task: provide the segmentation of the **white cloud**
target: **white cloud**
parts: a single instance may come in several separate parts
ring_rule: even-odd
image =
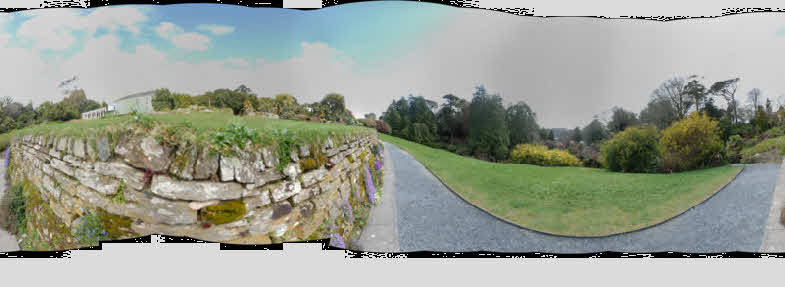
[[[161,37],[169,40],[174,45],[179,48],[187,50],[194,50],[203,51],[207,49],[211,38],[199,33],[191,32],[185,33],[182,28],[170,22],[161,22],[155,29],[156,33]]]
[[[112,32],[122,28],[136,34],[140,32],[138,25],[148,19],[143,13],[134,7],[103,7],[92,10],[86,15],[81,10],[73,9],[44,9],[31,11],[23,14],[31,18],[21,24],[16,33],[17,36],[33,40],[35,49],[42,50],[63,50],[68,48],[76,42],[73,31],[86,30],[91,36],[100,28],[105,28]]]
[[[163,38],[167,38],[167,39],[175,36],[176,35],[184,32],[183,29],[176,25],[170,22],[161,22],[155,29],[156,33],[161,37]]]
[[[208,48],[208,44],[210,40],[207,36],[197,33],[190,32],[178,35],[170,39],[171,41],[176,47],[188,50],[194,50],[203,51]]]
[[[9,41],[12,36],[10,34],[6,33],[4,33],[0,32],[0,47],[1,47],[5,46],[8,41]]]
[[[232,26],[221,25],[205,24],[201,24],[197,26],[197,29],[210,32],[212,34],[216,36],[221,36],[232,32],[236,29]]]

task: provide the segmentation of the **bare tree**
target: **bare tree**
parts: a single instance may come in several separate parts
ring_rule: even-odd
[[[731,122],[736,123],[738,119],[738,105],[736,100],[735,95],[740,78],[728,79],[730,80],[721,81],[713,83],[709,89],[709,94],[723,98],[726,101],[727,105],[728,114],[730,118]]]
[[[761,93],[760,89],[756,88],[754,88],[748,92],[748,99],[753,105],[753,110],[757,110],[760,105],[758,104],[762,102]]]
[[[4,96],[0,97],[0,108],[4,108],[9,105],[13,102],[13,98],[9,96]]]
[[[655,97],[668,99],[674,108],[678,119],[682,119],[685,118],[690,108],[693,104],[693,101],[687,91],[687,80],[695,77],[696,76],[691,76],[686,79],[682,77],[675,77],[662,83],[653,93]]]

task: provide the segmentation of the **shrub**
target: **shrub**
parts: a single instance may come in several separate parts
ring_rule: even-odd
[[[686,118],[674,123],[669,127],[662,131],[662,135],[660,139],[660,148],[663,154],[663,168],[668,171],[681,171],[695,169],[707,166],[715,162],[722,157],[723,144],[720,138],[720,131],[717,122],[704,114],[692,113]]]
[[[601,152],[605,166],[612,171],[629,172],[648,172],[652,171],[659,156],[657,129],[653,126],[646,126],[642,127],[629,127],[622,131],[616,134],[602,145]]]
[[[729,137],[729,138],[726,144],[726,157],[730,162],[734,163],[738,163],[741,159],[741,155],[740,153],[742,149],[743,145],[743,139],[738,135],[733,135]]]
[[[26,209],[23,185],[14,185],[10,187],[6,196],[8,196],[8,211],[9,217],[5,227],[10,229],[8,230],[15,231],[19,235],[24,234],[26,227]]]
[[[580,160],[565,150],[556,149],[548,150],[546,146],[542,145],[528,144],[519,144],[514,147],[510,154],[511,161],[515,163],[520,163],[547,166],[580,166]]]
[[[391,126],[387,123],[386,122],[381,120],[377,120],[376,123],[376,130],[379,132],[386,134],[390,134],[391,132]]]

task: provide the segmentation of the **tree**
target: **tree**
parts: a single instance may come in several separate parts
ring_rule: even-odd
[[[524,143],[529,143],[534,141],[537,131],[539,128],[536,119],[536,114],[525,102],[521,101],[507,108],[506,113],[506,121],[509,131],[510,146],[513,146]]]
[[[608,132],[605,126],[596,118],[591,122],[587,126],[583,128],[582,133],[582,138],[584,142],[588,145],[599,142],[603,140],[608,138],[609,136]]]
[[[436,114],[438,129],[438,134],[447,137],[451,143],[454,138],[465,138],[466,134],[464,133],[465,127],[464,114],[468,105],[466,100],[462,99],[451,94],[443,96],[444,102]]]
[[[761,93],[760,89],[756,88],[754,88],[748,92],[748,100],[753,106],[753,110],[757,110],[760,105],[758,103],[762,103],[761,98]]]
[[[344,120],[346,116],[346,109],[344,99],[342,95],[335,93],[330,93],[323,98],[320,102],[321,105],[324,106],[325,120],[335,122]]]
[[[654,95],[652,97],[645,108],[640,112],[640,122],[647,123],[654,125],[659,129],[663,129],[671,125],[671,123],[677,120],[676,112],[672,105],[671,101],[665,98]]]
[[[152,101],[152,106],[155,111],[162,111],[174,109],[174,103],[170,90],[163,88],[165,89],[160,89],[156,90],[153,96]]]
[[[691,76],[686,79],[682,77],[675,77],[662,83],[653,93],[656,97],[668,99],[670,102],[676,113],[677,119],[681,119],[685,117],[693,103],[691,98],[687,92],[687,80],[692,79],[697,76]]]
[[[619,132],[625,130],[627,127],[637,125],[638,121],[637,115],[633,112],[624,110],[623,108],[617,107],[613,107],[613,113],[611,119],[607,125],[609,132]]]
[[[364,117],[365,119],[374,120],[374,122],[377,118],[376,119],[376,114],[374,113],[367,113],[369,114],[365,114]]]
[[[737,100],[736,102],[735,95],[738,83],[740,79],[739,78],[729,79],[730,80],[721,81],[713,83],[709,89],[708,94],[720,97],[726,100],[727,106],[727,113],[732,123],[736,123],[738,119]]]
[[[686,84],[685,88],[685,92],[688,96],[690,100],[694,103],[696,111],[701,111],[704,106],[708,96],[708,93],[706,88],[703,84],[699,82],[696,76],[693,76],[690,81]]]
[[[582,140],[582,136],[580,127],[575,127],[570,136],[570,140],[571,140],[577,143],[581,141]]]
[[[294,117],[295,112],[298,105],[297,101],[292,95],[288,94],[279,94],[274,97],[276,112],[280,117],[289,119]]]
[[[12,103],[6,105],[2,107],[2,112],[8,117],[15,120],[22,114],[24,107],[21,103],[16,102],[12,102]]]
[[[469,124],[469,144],[476,155],[490,155],[492,160],[501,160],[505,158],[507,154],[509,145],[509,135],[506,124],[506,112],[502,103],[502,98],[496,94],[488,94],[483,85],[476,88],[476,89],[469,107],[468,126]]]

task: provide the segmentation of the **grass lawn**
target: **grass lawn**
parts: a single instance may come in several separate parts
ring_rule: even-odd
[[[273,119],[257,116],[235,116],[230,112],[211,112],[173,113],[152,114],[148,116],[166,126],[178,125],[188,121],[201,137],[207,136],[212,132],[225,127],[232,123],[238,123],[257,130],[263,139],[270,135],[272,131],[279,131],[286,129],[294,134],[295,138],[304,142],[320,141],[328,137],[338,137],[361,134],[375,133],[375,130],[364,127],[332,123],[328,124],[288,120]],[[133,122],[131,115],[122,115],[93,120],[74,120],[66,122],[41,124],[28,127],[13,132],[21,135],[30,134],[65,135],[69,136],[86,137],[115,127]]]
[[[634,230],[662,222],[701,202],[732,180],[742,167],[728,165],[714,168],[671,174],[638,174],[610,172],[604,169],[576,167],[545,167],[523,164],[504,164],[487,162],[457,155],[445,150],[436,149],[380,133],[380,138],[405,150],[426,166],[466,200],[498,216],[528,228],[554,234],[578,236],[600,236]]]

